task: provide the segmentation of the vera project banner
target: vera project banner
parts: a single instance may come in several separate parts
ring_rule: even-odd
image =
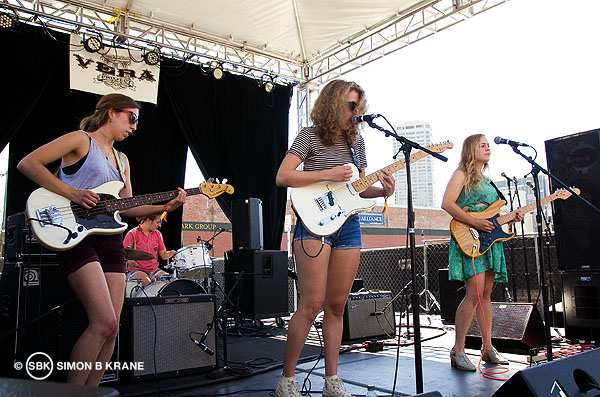
[[[120,48],[102,48],[99,52],[93,53],[87,52],[82,44],[83,39],[75,34],[71,34],[70,41],[72,49],[69,53],[70,75],[70,88],[77,90],[103,95],[111,93],[120,93],[131,97],[136,100],[156,104],[160,69],[158,65],[150,66],[143,61],[142,51]]]

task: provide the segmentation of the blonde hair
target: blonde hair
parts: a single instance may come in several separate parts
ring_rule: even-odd
[[[347,95],[353,90],[357,92],[359,96],[357,106],[354,110],[354,114],[364,114],[367,107],[365,91],[355,82],[338,79],[332,81],[325,86],[314,103],[310,116],[316,129],[317,135],[323,144],[327,146],[333,145],[337,137],[336,133],[339,129],[343,121],[343,114],[342,109],[347,108]],[[353,144],[360,131],[358,125],[353,124],[348,131],[345,131],[345,136],[349,144]]]
[[[475,153],[480,140],[486,136],[483,134],[475,134],[468,137],[464,140],[459,163],[458,170],[464,172],[465,176],[464,185],[467,192],[474,188],[482,179],[475,168],[476,159]],[[488,165],[489,164],[485,163],[481,172],[487,169]]]
[[[132,108],[141,109],[141,105],[131,98],[122,94],[115,93],[102,96],[96,105],[95,111],[93,114],[82,119],[80,123],[80,129],[85,131],[92,132],[97,130],[109,120],[109,115],[108,113],[110,109],[115,109],[120,110],[128,108]]]

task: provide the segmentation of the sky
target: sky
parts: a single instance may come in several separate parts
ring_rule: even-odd
[[[431,123],[433,142],[452,141],[455,149],[445,151],[448,162],[435,161],[436,204],[440,206],[445,187],[459,160],[460,150],[464,138],[475,133],[484,133],[490,142],[492,152],[488,176],[500,181],[502,172],[521,179],[532,167],[507,145],[495,145],[492,140],[497,136],[529,144],[537,151],[537,163],[546,168],[544,141],[600,127],[600,114],[597,97],[600,92],[600,25],[597,20],[600,10],[600,0],[511,0],[350,73],[342,78],[356,81],[365,89],[369,104],[368,113],[381,113],[394,125],[413,120]],[[368,173],[393,163],[393,138],[386,138],[383,133],[365,126],[363,133],[367,147]],[[189,155],[186,186],[196,186],[201,177]],[[295,110],[293,105],[290,111],[289,141],[290,145],[297,133]],[[535,156],[533,149],[523,148],[525,154]],[[380,125],[386,127],[382,119]]]
[[[531,166],[507,145],[495,145],[492,140],[497,136],[529,144],[537,151],[537,163],[546,168],[544,141],[600,127],[598,97],[600,90],[600,25],[597,20],[600,10],[600,1],[590,0],[511,0],[344,76],[357,82],[365,89],[369,103],[368,113],[382,113],[393,125],[413,120],[429,122],[432,128],[433,142],[452,141],[455,147],[442,153],[449,158],[447,163],[435,160],[436,203],[440,205],[447,182],[457,166],[463,139],[474,133],[484,133],[491,143],[490,177],[494,180],[502,180],[501,173],[521,178],[531,170]],[[367,126],[363,133],[367,145],[368,173],[393,163],[392,138],[386,138],[382,133]],[[533,149],[521,148],[526,155],[535,156]],[[384,120],[377,123],[385,127]]]

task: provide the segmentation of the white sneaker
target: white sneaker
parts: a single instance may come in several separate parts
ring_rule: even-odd
[[[275,397],[303,397],[299,391],[298,384],[294,377],[287,378],[281,375],[279,382],[274,393]]]
[[[348,393],[345,386],[343,382],[336,374],[332,376],[328,376],[324,377],[323,396],[332,397],[352,397],[351,393]]]

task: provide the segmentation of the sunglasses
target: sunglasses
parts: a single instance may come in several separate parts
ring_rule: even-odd
[[[356,102],[350,101],[351,102],[347,102],[348,109],[351,111],[354,111],[358,105]]]
[[[138,115],[131,111],[120,109],[113,109],[117,112],[129,113],[129,119],[131,124],[137,124],[138,122]]]

